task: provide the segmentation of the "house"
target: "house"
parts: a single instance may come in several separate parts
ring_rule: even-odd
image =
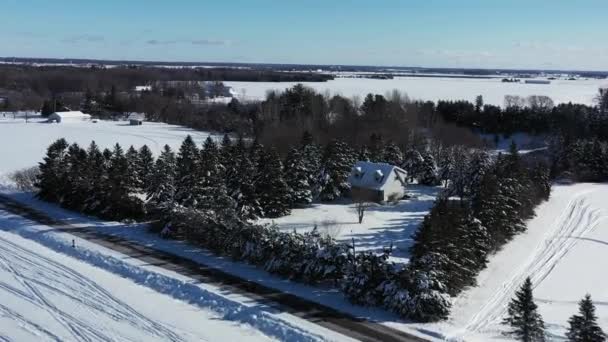
[[[384,163],[375,163],[363,161],[359,161],[354,166],[348,179],[351,186],[351,195],[354,201],[360,201],[377,202],[379,203],[402,199],[405,195],[405,188],[407,176],[407,172],[396,166]]]
[[[130,113],[128,117],[128,122],[129,120],[130,125],[142,125],[144,120],[145,120],[145,114],[143,113],[137,113],[133,112],[135,113]]]
[[[64,111],[60,112],[55,112],[49,115],[48,122],[54,122],[58,123],[65,122],[70,122],[87,121],[91,119],[91,116],[80,111]]]

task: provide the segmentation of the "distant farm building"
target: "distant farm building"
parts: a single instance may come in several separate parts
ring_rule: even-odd
[[[49,115],[48,120],[50,122],[54,122],[58,123],[65,122],[70,122],[87,121],[91,119],[91,116],[80,111],[64,111],[62,112],[55,112]]]
[[[404,197],[407,175],[406,171],[398,167],[384,163],[376,163],[360,161],[355,164],[348,179],[351,186],[351,195],[354,201],[378,202],[378,203],[398,200]]]
[[[143,113],[130,113],[128,117],[128,122],[129,120],[130,125],[142,125],[145,120],[145,114]]]
[[[547,85],[551,83],[551,81],[549,80],[525,80],[525,83],[528,84],[536,84]]]

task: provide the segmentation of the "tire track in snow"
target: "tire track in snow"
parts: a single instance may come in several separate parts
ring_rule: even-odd
[[[498,288],[477,314],[473,316],[464,329],[470,332],[480,332],[490,324],[499,322],[506,313],[508,304],[513,294],[529,275],[536,287],[547,277],[559,262],[578,242],[578,238],[583,237],[595,229],[602,217],[600,211],[589,206],[584,193],[578,195],[568,203],[567,207],[552,225],[554,229],[538,244],[535,255],[524,265],[514,273],[512,277]]]
[[[21,291],[5,283],[0,283],[0,288],[27,301],[36,306],[46,311],[71,334],[75,340],[84,341],[111,341],[115,340],[104,333],[103,328],[97,329],[84,321],[56,307],[44,292],[70,299],[84,306],[93,311],[109,317],[116,321],[124,321],[163,340],[172,341],[183,341],[180,337],[169,329],[156,322],[150,320],[126,304],[117,299],[104,289],[77,272],[43,256],[22,248],[5,239],[0,237],[0,267],[12,275],[23,288]],[[7,315],[24,324],[23,319],[9,313]],[[39,330],[30,321],[29,325]],[[7,308],[1,309],[0,311],[7,312]]]

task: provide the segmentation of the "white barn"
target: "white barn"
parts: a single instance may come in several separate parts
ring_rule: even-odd
[[[384,163],[375,163],[363,161],[359,161],[354,166],[348,179],[351,186],[351,196],[355,201],[384,202],[400,199],[404,197],[407,177],[407,172],[396,166]]]
[[[90,114],[85,114],[80,111],[66,111],[62,112],[55,112],[49,115],[48,120],[50,122],[54,122],[58,123],[65,122],[73,122],[90,120],[91,118]]]
[[[142,125],[145,120],[145,114],[143,113],[138,113],[134,112],[129,114],[128,119],[130,125]]]

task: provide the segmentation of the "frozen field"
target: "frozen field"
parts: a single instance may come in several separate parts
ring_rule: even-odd
[[[383,80],[348,78],[338,78],[332,81],[324,82],[309,82],[304,84],[320,92],[334,94],[340,94],[349,98],[357,96],[362,99],[369,93],[378,94],[385,94],[396,89],[407,94],[413,99],[417,99],[434,101],[441,100],[468,100],[473,102],[478,95],[482,95],[486,104],[504,105],[504,95],[517,95],[526,97],[532,95],[545,95],[551,97],[555,103],[570,102],[586,104],[592,104],[599,87],[608,87],[608,79],[600,80],[579,80],[575,81],[559,80],[552,81],[551,85],[543,85],[512,83],[502,83],[500,79],[465,79],[443,78],[397,77],[391,80]],[[268,90],[284,90],[298,83],[248,82],[224,82],[235,90],[238,96],[247,99],[263,99]]]
[[[42,119],[35,119],[26,124],[23,119],[0,118],[0,175],[19,169],[36,165],[41,161],[46,152],[46,148],[54,141],[60,138],[64,138],[70,143],[75,142],[86,148],[93,139],[102,148],[106,147],[111,148],[115,143],[119,142],[125,151],[131,144],[138,148],[145,144],[156,154],[167,144],[176,151],[189,133],[200,146],[209,134],[204,132],[194,131],[187,128],[159,123],[146,122],[140,126],[129,126],[127,122],[116,121],[80,122],[66,122],[58,124],[44,123]]]
[[[517,237],[495,256],[491,257],[488,267],[478,277],[479,286],[468,291],[456,299],[450,320],[438,329],[454,340],[485,341],[492,339],[506,339],[500,334],[505,328],[500,323],[506,312],[506,307],[514,292],[529,275],[535,286],[534,295],[552,340],[563,338],[568,325],[567,319],[578,310],[578,302],[586,293],[590,293],[596,305],[599,322],[604,331],[608,331],[608,294],[605,271],[608,267],[608,184],[576,184],[555,186],[550,200],[538,208],[536,217],[529,222],[527,232]]]

